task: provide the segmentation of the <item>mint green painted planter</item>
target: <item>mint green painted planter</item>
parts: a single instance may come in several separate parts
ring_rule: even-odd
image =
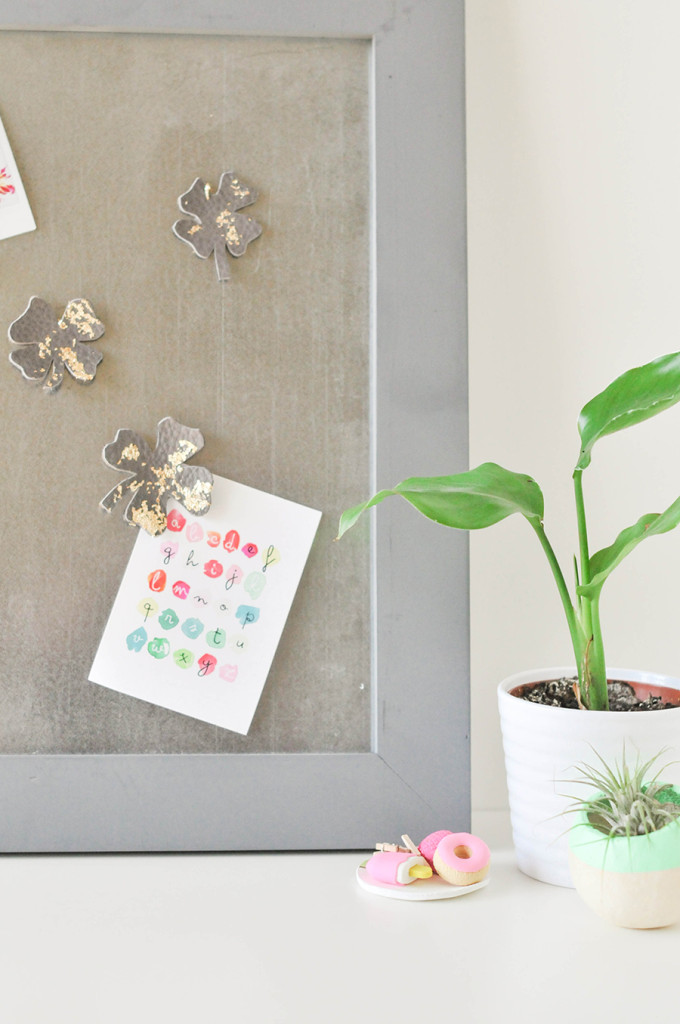
[[[574,885],[585,903],[602,917],[616,925],[632,928],[655,928],[673,924],[680,919],[680,819],[649,835],[609,838],[590,825],[585,810],[578,814],[569,834],[569,864]]]

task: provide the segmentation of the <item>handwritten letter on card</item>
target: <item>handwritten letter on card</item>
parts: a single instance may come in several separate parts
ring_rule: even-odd
[[[244,734],[248,732],[322,514],[318,511],[216,476],[210,511],[199,519],[177,505],[170,507],[166,532],[155,538],[140,530],[91,670],[90,681],[189,716]]]

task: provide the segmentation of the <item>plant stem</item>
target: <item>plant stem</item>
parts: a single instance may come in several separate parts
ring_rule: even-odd
[[[579,671],[583,701],[590,710],[606,710],[608,706],[606,671],[599,613],[599,592],[596,598],[582,598],[580,602],[580,621],[586,637],[586,644],[584,662]],[[589,550],[582,482],[582,470],[577,469],[573,473],[575,501],[578,529],[581,585],[586,586],[591,580]]]
[[[586,518],[582,484],[582,470],[575,470],[573,475],[577,521],[579,544],[580,574],[580,583],[584,586],[590,583],[590,576],[589,553]],[[587,636],[592,635],[592,623],[590,602],[585,600],[582,604],[583,614],[583,627]]]
[[[547,558],[560,595],[567,620],[580,679],[581,677],[581,666],[583,662],[585,646],[585,638],[577,616],[559,563],[546,534],[542,522],[535,519],[528,519],[539,539]]]
[[[606,668],[599,611],[599,592],[597,596],[587,602],[591,611],[592,633],[592,642],[589,649],[587,671],[589,683],[589,706],[591,710],[607,710],[609,706],[608,700]]]

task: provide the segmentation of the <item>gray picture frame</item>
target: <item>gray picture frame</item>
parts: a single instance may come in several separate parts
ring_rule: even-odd
[[[395,840],[406,830],[415,837],[437,828],[469,829],[469,688],[467,536],[435,526],[395,499],[382,505],[373,522],[372,743],[368,753],[117,755],[0,755],[0,850],[12,852],[365,849],[379,840]],[[51,0],[34,5],[0,0],[0,29],[18,29],[212,33],[299,37],[349,37],[369,39],[372,51],[373,191],[372,291],[372,458],[375,487],[391,486],[405,476],[462,471],[468,464],[464,109],[464,12],[462,0],[252,0],[246,2],[196,0],[185,6],[157,0],[134,6],[118,0]]]

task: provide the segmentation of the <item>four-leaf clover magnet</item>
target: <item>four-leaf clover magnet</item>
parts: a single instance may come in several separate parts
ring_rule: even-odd
[[[192,247],[196,255],[204,259],[214,253],[218,279],[224,281],[230,278],[228,252],[234,257],[242,256],[250,242],[260,236],[262,229],[261,225],[251,217],[236,211],[255,202],[258,197],[257,191],[242,183],[230,170],[221,175],[218,191],[213,193],[210,185],[200,178],[196,179],[190,189],[178,198],[180,210],[193,216],[193,220],[179,220],[173,226],[174,234]]]
[[[101,353],[85,344],[101,337],[105,329],[103,324],[96,316],[88,300],[81,298],[70,300],[59,320],[49,303],[34,296],[23,314],[9,326],[9,339],[20,346],[9,354],[10,362],[19,369],[26,380],[42,382],[45,391],[56,391],[62,383],[65,369],[79,383],[90,383],[94,378],[97,366],[103,357]]]
[[[119,429],[113,442],[106,445],[103,451],[104,462],[112,468],[129,475],[105,496],[100,503],[104,511],[111,512],[116,502],[129,492],[131,496],[124,517],[129,524],[139,526],[154,536],[165,531],[167,520],[167,503],[172,497],[197,517],[205,514],[210,508],[213,483],[211,471],[199,466],[187,466],[183,464],[204,446],[204,438],[199,430],[184,426],[168,416],[158,423],[156,447],[153,453],[143,437],[128,428]]]

